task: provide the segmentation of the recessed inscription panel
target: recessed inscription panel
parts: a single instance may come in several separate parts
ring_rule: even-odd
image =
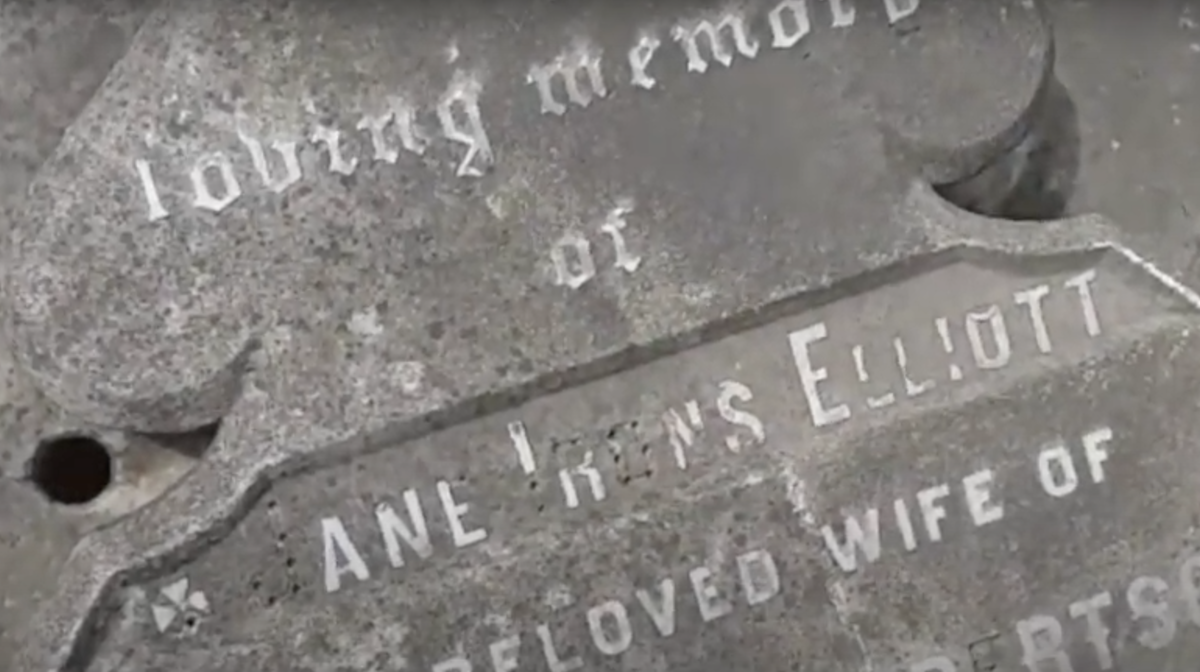
[[[868,277],[853,295],[523,406],[275,484],[231,534],[175,573],[123,592],[125,617],[112,622],[92,670],[121,662],[146,670],[474,670],[701,669],[716,662],[737,669],[964,671],[987,657],[1031,669],[1083,669],[1105,659],[1162,662],[1186,653],[1196,592],[1191,515],[1197,478],[1187,437],[1194,435],[1195,309],[1115,251],[1025,262],[973,254],[939,259],[935,269],[873,285]]]
[[[921,118],[922,137],[901,133],[926,155],[975,156],[1014,133],[1046,70],[1048,37],[1033,4],[1012,0],[967,8],[932,0],[762,0],[746,3],[503,3],[485,8],[467,0],[419,7],[377,2],[354,7],[259,0],[210,4],[164,3],[33,186],[34,200],[13,245],[11,270],[23,358],[53,399],[75,412],[111,424],[164,432],[206,423],[227,410],[233,376],[251,339],[314,333],[376,358],[380,370],[404,361],[450,390],[413,389],[414,407],[435,392],[463,398],[566,368],[638,342],[661,340],[764,301],[891,262],[927,245],[921,224],[893,216],[916,174],[892,168],[881,131]],[[298,355],[279,376],[304,381],[311,365]]]

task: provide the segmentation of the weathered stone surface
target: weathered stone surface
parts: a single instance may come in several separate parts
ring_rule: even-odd
[[[29,181],[60,140],[63,133],[103,81],[110,68],[121,57],[153,3],[140,0],[104,0],[86,3],[67,3],[50,0],[14,0],[0,3],[0,120],[0,227],[7,242],[12,212],[20,210]],[[26,464],[38,440],[58,432],[84,430],[84,426],[47,401],[15,364],[6,344],[0,344],[0,669],[11,669],[11,657],[38,606],[55,588],[66,557],[80,535],[100,522],[123,514],[132,503],[120,487],[97,509],[64,516],[22,480]]]
[[[925,3],[890,27],[885,10],[905,3],[861,4],[852,23],[826,5],[811,4],[811,32],[794,46],[775,49],[768,2],[749,6],[741,51],[731,33],[728,67],[700,40],[705,72],[690,71],[687,50],[671,34],[724,17],[712,7],[667,4],[638,11],[607,3],[518,5],[481,14],[476,3],[440,4],[435,11],[367,3],[350,7],[173,3],[155,14],[35,184],[9,264],[19,355],[47,395],[97,423],[166,431],[225,417],[212,458],[162,499],[118,524],[84,538],[14,669],[87,669],[101,633],[101,666],[122,660],[167,574],[225,537],[267,482],[744,330],[760,316],[795,316],[796,305],[861,291],[863,274],[957,245],[970,218],[940,207],[918,181],[963,176],[1022,135],[1023,116],[1047,81],[1048,33],[1030,4]],[[443,434],[380,455],[379,481],[406,467],[431,476],[465,455],[477,460],[458,465],[519,517],[504,530],[515,540],[527,539],[529,507],[523,490],[507,499],[498,477],[513,478],[480,445],[466,454],[432,444]],[[587,106],[571,103],[568,90],[556,86],[553,101],[528,82],[531,66],[602,47],[605,91]],[[642,389],[688,391],[737,357],[709,345],[637,373]],[[579,389],[537,403],[543,415],[581,422],[582,430],[637,411],[617,387],[597,402]],[[1109,230],[1092,222],[1048,227],[1003,244],[1008,253],[1084,248]],[[813,641],[852,665],[854,628],[817,600],[804,617],[820,631]],[[147,669],[232,663],[163,638],[137,659]],[[792,386],[779,368],[779,345],[757,331],[740,342],[757,352],[750,386]],[[372,123],[400,95],[415,105],[418,129],[406,150],[395,118],[379,145],[370,133]],[[635,485],[613,513],[634,516],[647,494],[687,490],[682,475]],[[239,196],[216,187],[197,204],[190,172],[203,159],[215,167],[205,172],[215,186],[227,157]],[[661,567],[686,571],[704,544],[696,537],[659,545]],[[754,513],[778,494],[774,460],[785,446],[759,451],[766,487],[741,504]],[[661,40],[641,89],[627,52],[647,33]],[[342,132],[346,162],[332,172],[330,153],[311,141],[316,123]],[[226,581],[242,574],[237,563],[206,566],[240,531],[198,561],[198,578],[224,572]],[[746,541],[784,542],[790,532],[783,518],[766,520]],[[970,286],[941,270],[928,280],[959,302]],[[215,612],[234,588],[195,586],[208,591],[192,612]],[[216,655],[261,655],[258,642],[222,639]],[[313,589],[310,559],[296,605],[311,611],[335,604],[308,598]],[[312,519],[328,501],[299,502],[291,515],[311,534]],[[402,654],[417,660],[442,656],[437,634],[416,633],[428,646]],[[297,141],[297,183],[271,143]],[[308,656],[296,664],[332,665],[319,644],[285,646]],[[595,566],[584,557],[599,541],[568,549],[581,574]],[[811,547],[788,561],[818,567],[828,560]],[[494,430],[489,424],[450,430],[466,440]],[[579,512],[556,514],[555,530],[583,522]],[[855,492],[830,492],[828,506],[862,499]],[[256,627],[251,614],[228,612],[229,623]],[[714,477],[750,476],[714,461]],[[256,168],[252,148],[262,146],[270,169]],[[124,599],[130,620],[102,608]],[[458,618],[477,617],[472,606],[452,603]],[[724,493],[703,505],[718,519]],[[687,652],[677,647],[656,655],[681,661]],[[652,507],[670,520],[669,497]],[[671,362],[695,371],[674,379]],[[574,99],[585,101],[586,71]]]
[[[899,258],[921,243],[919,227],[893,221],[891,207],[921,171],[965,173],[1020,135],[1022,116],[1046,80],[1048,36],[1032,3],[1010,2],[977,7],[928,2],[810,4],[807,35],[796,39],[795,3],[758,3],[732,15],[712,6],[513,5],[484,12],[466,1],[425,9],[364,2],[352,10],[268,3],[171,4],[157,12],[33,187],[37,197],[13,246],[17,339],[22,360],[53,399],[96,422],[165,431],[207,423],[229,410],[255,344],[279,331],[326,341],[329,352],[350,348],[364,364],[360,382],[403,387],[421,369],[424,388],[460,399],[697,327],[717,316]],[[583,68],[570,91],[559,82],[542,98],[536,66],[557,61]],[[574,267],[558,278],[552,261],[560,252]],[[718,29],[719,49],[713,53],[703,28]],[[295,362],[286,375],[304,375],[305,362]],[[649,53],[658,44],[645,68],[629,63]],[[587,59],[598,58],[595,82]],[[335,156],[326,148],[339,132]]]
[[[35,172],[59,142],[63,132],[99,87],[112,66],[125,52],[135,31],[154,4],[152,0],[105,0],[84,5],[37,0],[0,3],[0,76],[5,85],[0,94],[0,193],[7,205],[24,192]]]
[[[81,641],[72,670],[487,669],[515,656],[521,669],[685,669],[712,664],[758,670],[967,670],[978,660],[1017,670],[1027,660],[1067,656],[1079,670],[1110,657],[1121,666],[1158,670],[1196,655],[1192,606],[1200,593],[1192,516],[1197,489],[1191,408],[1200,299],[1121,246],[1086,244],[1113,234],[1100,220],[1079,220],[989,237],[991,226],[926,203],[912,213],[959,229],[935,246],[943,250],[774,307],[729,336],[661,355],[652,362],[408,441],[386,431],[253,492],[236,528],[162,564],[141,558],[108,605],[123,617],[93,621],[97,634]],[[78,552],[92,562],[111,562],[152,539],[147,526],[197,526],[195,506],[279,451],[245,436],[264,408],[236,409],[231,436],[242,452],[211,463],[132,524],[87,538]]]
[[[1116,669],[1190,670],[1197,658],[1194,572],[1194,297],[1155,270],[1196,278],[1189,186],[1191,85],[1188,12],[1163,2],[1136,14],[1112,5],[1061,3],[1060,14],[1074,36],[1066,80],[1080,96],[1087,127],[1085,203],[1123,216],[1115,224],[1092,218],[1033,227],[981,221],[947,211],[919,190],[894,213],[895,226],[920,228],[923,250],[965,247],[1003,252],[927,257],[908,271],[868,275],[756,319],[722,326],[732,338],[674,354],[618,377],[592,381],[600,366],[567,379],[584,386],[525,404],[498,403],[500,415],[426,436],[427,425],[377,421],[382,413],[405,414],[404,401],[322,406],[314,389],[352,383],[332,357],[323,381],[295,372],[295,341],[269,340],[249,394],[228,420],[216,460],[165,500],[83,543],[15,669],[42,669],[67,659],[82,613],[96,599],[122,609],[76,652],[77,669],[307,669],[429,667],[461,650],[477,669],[494,669],[488,647],[509,634],[520,635],[522,670],[548,667],[535,626],[545,622],[564,661],[578,653],[590,667],[661,668],[713,662],[756,669],[862,669],[865,658],[877,669],[1029,669],[1021,633],[1061,623],[1068,657],[1042,663],[1042,669],[1102,669],[1109,651]],[[786,334],[823,321],[830,336],[812,347],[814,363],[828,367],[822,393],[850,406],[850,419],[815,429]],[[433,552],[427,560],[404,548],[405,568],[391,568],[373,507],[385,502],[403,517],[405,488],[415,488],[429,520]],[[1012,360],[994,371],[978,370],[965,329],[964,303],[980,316],[999,305],[1011,334]],[[846,515],[862,516],[878,506],[882,536],[879,559],[846,571],[822,533],[826,523],[842,541]],[[621,601],[631,616],[631,648],[619,657],[605,658],[587,630],[586,611],[611,598]],[[344,572],[337,592],[326,589],[320,519],[340,519],[370,576]],[[739,587],[737,557],[757,548],[771,552],[781,579],[781,593],[753,606]],[[666,408],[687,420],[687,399],[700,401],[705,424],[684,472],[659,424]],[[755,395],[745,406],[765,422],[762,445],[750,429],[729,427],[713,405],[722,381],[743,382]],[[642,438],[619,430],[636,419],[659,461],[651,479],[615,464],[608,439]],[[581,505],[568,511],[557,469],[576,465],[589,443],[607,488],[605,501],[593,502],[584,473],[574,480]],[[656,588],[673,577],[678,607],[676,634],[663,639],[633,590]],[[488,539],[456,551],[435,483],[447,479],[457,500],[469,504],[464,530],[487,529]],[[708,562],[733,612],[704,624],[688,573]],[[938,386],[909,400],[889,345],[896,334],[914,351],[913,382],[935,379]],[[523,420],[537,455],[537,487],[523,477],[505,425]],[[1014,292],[1043,286],[1052,354],[1042,357],[1031,313]],[[1090,334],[1081,294],[1062,283],[1092,268],[1098,337]],[[186,608],[158,634],[152,606],[169,608],[184,576]],[[1060,470],[1043,485],[1038,464],[1061,469],[1063,438],[1079,483],[1068,493]],[[951,318],[959,360],[941,353],[936,317]],[[921,505],[921,493],[947,510],[934,543]],[[907,501],[916,549],[906,554],[895,499]],[[864,367],[880,388],[858,386],[852,347],[864,345]],[[900,398],[888,408],[871,411],[868,399],[889,389]],[[461,406],[435,418],[444,424],[473,415],[479,407]],[[289,463],[289,457],[339,443],[321,459]],[[973,513],[967,493],[985,486],[989,502]],[[724,441],[732,428],[744,442],[735,456]],[[519,401],[544,387],[518,387],[506,401]],[[1107,240],[1126,245],[1074,254]],[[1139,263],[1130,246],[1154,258],[1156,266]],[[260,467],[277,485],[262,494]],[[341,442],[360,428],[388,428]],[[963,380],[952,380],[950,362],[959,362]],[[326,468],[296,475],[306,461]],[[797,492],[805,493],[805,510],[794,511]],[[132,586],[113,591],[116,575]]]

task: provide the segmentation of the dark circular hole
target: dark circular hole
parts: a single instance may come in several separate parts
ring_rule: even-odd
[[[58,503],[72,505],[84,504],[97,498],[111,483],[113,475],[112,461],[108,449],[100,442],[89,437],[73,436],[53,439],[42,442],[36,449],[29,467],[29,479],[51,500]]]

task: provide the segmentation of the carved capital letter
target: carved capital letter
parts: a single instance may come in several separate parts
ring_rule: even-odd
[[[1011,358],[1011,344],[1003,314],[998,305],[993,304],[984,311],[967,313],[965,323],[966,331],[977,366],[982,369],[989,370],[1001,368],[1007,365]],[[996,352],[993,354],[988,354],[981,328],[986,323],[990,328]]]

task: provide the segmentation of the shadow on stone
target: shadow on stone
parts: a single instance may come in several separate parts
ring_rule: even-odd
[[[162,448],[176,452],[185,457],[198,460],[202,458],[215,439],[220,428],[220,422],[218,421],[187,432],[175,433],[140,433],[138,434]]]
[[[937,193],[958,207],[973,213],[994,218],[1022,221],[1035,221],[1057,219],[1066,215],[1075,187],[1080,165],[1080,139],[1078,110],[1066,87],[1055,78],[1049,84],[1039,112],[1032,118],[1029,132],[1014,148],[973,175],[959,181],[934,186]]]

